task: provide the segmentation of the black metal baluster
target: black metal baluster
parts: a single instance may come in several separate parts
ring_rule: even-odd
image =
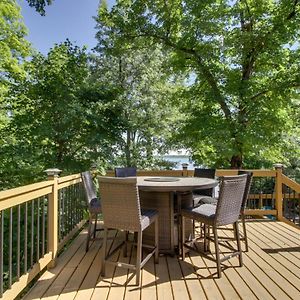
[[[40,256],[40,198],[38,198],[37,201],[37,217],[36,221],[37,221],[36,227],[37,233],[36,238],[37,236],[36,247],[37,247],[36,250],[36,260],[38,263]]]
[[[44,257],[45,253],[45,198],[43,198],[42,211],[42,257]]]
[[[63,233],[64,219],[64,209],[63,190],[60,190],[59,195],[59,202],[60,202],[58,215],[59,217],[59,241],[61,241],[63,237]]]
[[[3,295],[3,263],[4,265],[3,258],[3,244],[4,226],[4,212],[2,211],[0,211],[0,297],[4,296]]]
[[[8,283],[8,287],[11,288],[12,282],[12,239],[12,234],[13,216],[13,209],[11,208],[9,208],[9,267],[9,274]]]
[[[17,207],[17,280],[19,280],[20,276],[20,245],[21,241],[20,237],[21,233],[21,224],[20,226],[21,218],[21,207],[19,204]]]
[[[28,204],[26,201],[25,205],[24,220],[24,273],[27,273],[27,266],[28,250],[27,246],[28,234]]]
[[[34,200],[32,200],[31,203],[31,245],[30,260],[30,264],[32,268],[33,265],[34,249]]]

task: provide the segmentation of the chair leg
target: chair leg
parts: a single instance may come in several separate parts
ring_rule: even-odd
[[[218,278],[221,278],[222,275],[221,270],[220,256],[219,245],[218,239],[217,228],[214,224],[213,226],[214,242],[215,246],[215,250],[216,260],[217,268]]]
[[[95,221],[94,228],[93,237],[95,240],[97,228],[97,216],[99,215],[95,214],[95,218],[94,223]]]
[[[129,232],[127,231],[125,231],[125,242],[123,248],[123,257],[127,257],[127,252],[128,238]]]
[[[211,228],[208,224],[207,226],[207,251],[210,252],[211,251],[210,248],[210,228]]]
[[[246,229],[245,216],[244,214],[241,214],[241,217],[243,229],[243,233],[245,244],[245,251],[248,252],[249,250],[248,244],[247,233]]]
[[[185,260],[185,249],[184,245],[185,241],[185,217],[183,216],[181,216],[181,230],[180,234],[181,232],[180,247],[182,249],[179,249],[181,253],[182,260]]]
[[[203,228],[204,240],[204,252],[207,252],[208,251],[208,247],[207,242],[208,244],[207,237],[207,226],[209,225],[203,224]]]
[[[137,250],[136,267],[136,285],[139,286],[140,282],[141,266],[142,248],[142,231],[139,231],[138,233]]]
[[[101,266],[101,270],[100,272],[101,276],[105,276],[105,272],[106,258],[107,239],[108,234],[108,230],[105,226],[104,228],[104,233],[102,249]]]
[[[158,264],[159,260],[159,248],[158,250],[159,246],[159,230],[158,217],[157,217],[154,223],[155,227],[155,248],[156,246],[155,255],[155,263]]]
[[[86,242],[86,252],[88,252],[90,239],[91,235],[91,230],[93,219],[91,214],[89,214],[89,221],[88,230]]]
[[[236,236],[237,244],[239,255],[239,266],[242,267],[243,265],[242,254],[241,243],[240,239],[239,230],[238,222],[235,222],[234,225]]]

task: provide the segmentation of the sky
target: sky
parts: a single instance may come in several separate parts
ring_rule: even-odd
[[[92,16],[96,16],[99,3],[99,0],[54,0],[52,5],[46,7],[46,16],[41,16],[36,12],[34,8],[30,8],[26,0],[17,0],[22,8],[21,13],[24,19],[24,22],[29,32],[27,38],[32,44],[35,49],[44,54],[47,54],[49,50],[56,43],[64,42],[68,38],[73,43],[79,46],[86,46],[90,50],[96,45],[95,32],[95,22]],[[108,0],[107,2],[110,8],[115,1],[116,0]]]

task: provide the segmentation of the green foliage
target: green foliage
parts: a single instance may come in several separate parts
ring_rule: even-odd
[[[175,66],[173,70],[191,77],[182,107],[187,117],[182,129],[180,138],[185,140],[186,146],[192,149],[199,164],[204,162],[221,167],[241,167],[244,162],[249,162],[253,158],[261,163],[283,157],[283,140],[295,127],[295,120],[291,118],[292,108],[292,94],[300,84],[299,71],[300,62],[299,43],[300,32],[299,28],[300,16],[299,1],[257,1],[253,0],[225,1],[196,1],[192,0],[182,1],[156,1],[139,0],[135,1],[118,1],[111,11],[101,10],[99,17],[115,36],[117,47],[125,44],[144,45],[163,44],[171,53],[170,58]]]
[[[168,141],[171,135],[174,118],[178,113],[177,108],[172,106],[171,102],[178,87],[179,80],[170,80],[170,74],[166,71],[170,68],[166,63],[167,52],[157,46],[145,48],[141,45],[133,47],[125,44],[121,45],[118,44],[118,33],[112,31],[102,23],[98,17],[97,22],[97,38],[99,42],[96,48],[98,55],[95,59],[94,73],[99,74],[98,68],[101,72],[106,71],[103,77],[106,86],[112,84],[120,90],[118,100],[122,107],[120,115],[124,123],[124,129],[123,134],[118,141],[116,146],[119,151],[119,155],[113,161],[114,165],[136,166],[139,168],[152,168],[162,163],[155,158],[155,154],[164,152],[168,147]],[[99,9],[99,14],[107,14],[107,7],[103,1]]]
[[[29,55],[29,44],[24,38],[27,32],[25,25],[24,26],[20,12],[20,8],[17,4],[15,0],[1,0],[0,5],[0,108],[5,110],[5,105],[3,102],[3,98],[7,90],[9,85],[13,83],[17,79],[25,75],[22,63],[25,57]]]
[[[35,55],[27,64],[28,74],[27,78],[19,83],[11,92],[10,97],[11,116],[9,125],[2,130],[8,130],[11,134],[3,150],[4,164],[1,178],[5,178],[14,183],[24,183],[39,179],[46,168],[57,167],[61,169],[66,173],[72,173],[86,169],[98,161],[107,160],[112,154],[111,145],[118,135],[120,124],[118,116],[119,104],[113,102],[114,92],[106,93],[97,83],[89,81],[89,72],[88,57],[84,49],[74,46],[68,41],[59,45],[55,45],[46,56],[39,54]]]
[[[51,0],[27,0],[27,3],[28,1],[30,7],[34,7],[38,13],[42,15],[43,17],[45,14],[45,7],[48,5],[52,4],[53,1]]]

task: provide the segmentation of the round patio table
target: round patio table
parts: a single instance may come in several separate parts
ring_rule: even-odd
[[[191,191],[198,189],[208,189],[217,186],[218,182],[214,179],[194,177],[163,177],[137,176],[137,183],[139,190],[141,205],[142,208],[149,209],[154,209],[158,210],[159,216],[159,247],[160,253],[165,253],[174,254],[176,246],[178,246],[178,213],[180,212],[180,208],[185,207],[192,206],[193,204]],[[149,228],[143,235],[144,242],[149,243],[153,242],[154,234],[154,228]],[[192,223],[190,223],[185,225],[188,234],[192,234]],[[187,194],[191,197],[186,197]],[[184,198],[180,196],[185,195]]]

